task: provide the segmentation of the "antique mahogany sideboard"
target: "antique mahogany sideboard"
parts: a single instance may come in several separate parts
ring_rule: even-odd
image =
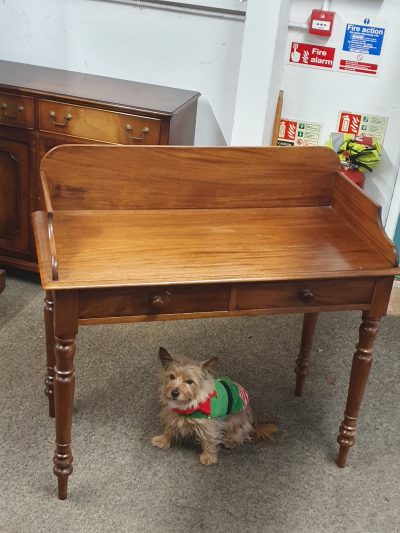
[[[107,143],[156,145],[160,144],[193,145],[197,104],[199,93],[190,91],[152,85],[18,63],[0,61],[0,265],[35,271],[37,267],[30,219],[31,213],[39,208],[40,189],[37,178],[40,161],[45,153],[56,145],[74,143]]]
[[[68,478],[72,471],[71,433],[75,377],[74,370],[75,340],[79,325],[299,312],[304,314],[302,341],[296,367],[297,378],[295,393],[301,395],[317,318],[319,311],[362,310],[362,318],[358,342],[353,359],[346,409],[338,438],[340,447],[337,465],[344,468],[349,449],[354,444],[357,419],[372,357],[373,344],[381,317],[385,316],[395,273],[399,273],[396,250],[381,228],[379,207],[341,173],[337,155],[328,148],[235,148],[84,146],[69,145],[55,148],[46,155],[41,166],[46,210],[34,213],[33,218],[42,285],[46,291],[45,314],[47,349],[46,393],[49,400],[49,414],[56,417],[56,443],[54,466],[60,499],[66,499]]]

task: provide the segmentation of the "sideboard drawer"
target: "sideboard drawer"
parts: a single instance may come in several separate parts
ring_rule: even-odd
[[[41,100],[39,104],[39,127],[42,131],[101,141],[123,144],[159,144],[160,134],[160,125],[161,121],[157,119],[93,108],[46,100]]]
[[[355,305],[366,304],[370,302],[374,286],[374,280],[370,278],[362,279],[319,280],[278,282],[272,282],[237,284],[236,310],[292,308],[299,308],[313,306]]]
[[[29,129],[33,129],[34,125],[34,101],[33,97],[23,96],[5,93],[0,93],[0,123],[3,124]]]
[[[152,315],[223,311],[227,311],[229,306],[230,287],[226,285],[184,285],[180,286],[170,286],[111,289],[94,289],[80,292],[79,313],[79,318],[98,318],[107,317]]]

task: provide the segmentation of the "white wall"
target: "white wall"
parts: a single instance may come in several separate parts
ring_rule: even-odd
[[[199,91],[203,94],[199,103],[196,144],[229,144],[232,128],[244,22],[244,18],[228,18],[176,12],[128,4],[89,0],[1,0],[0,5],[0,59],[78,71]]]
[[[389,120],[384,147],[384,157],[380,167],[367,177],[366,191],[383,206],[383,220],[386,221],[400,164],[400,145],[398,137],[400,118],[400,70],[398,58],[400,47],[400,0],[333,0],[327,3],[337,13],[336,30],[340,28],[340,21],[350,21],[352,14],[388,19],[389,25],[386,33],[379,77],[375,78],[299,67],[288,65],[284,41],[310,39],[304,31],[289,30],[281,25],[288,0],[268,0],[268,6],[279,16],[267,17],[263,5],[267,0],[248,0],[248,9],[260,9],[259,25],[266,33],[265,42],[260,39],[261,32],[246,32],[247,40],[243,49],[244,18],[229,18],[138,7],[136,2],[128,4],[98,0],[0,0],[0,58],[5,59],[201,91],[195,142],[200,145],[217,145],[231,142],[234,127],[233,143],[240,144],[268,142],[267,135],[272,119],[272,103],[280,86],[285,92],[283,112],[284,117],[323,123],[322,144],[335,128],[338,111],[342,109],[388,116]],[[312,9],[321,6],[321,0],[291,0],[290,19],[305,22]],[[261,117],[258,130],[264,126],[264,135],[249,138],[248,111],[255,117]],[[257,89],[266,93],[256,101],[246,90],[238,91],[238,79],[242,88],[257,84]],[[398,193],[390,210],[389,236],[397,218],[399,198]],[[276,34],[275,49],[266,53],[265,46],[271,40],[267,33]],[[333,46],[338,44],[316,38],[316,42]],[[265,54],[257,55],[258,43],[263,46]],[[276,29],[277,17],[280,22],[280,31]],[[260,82],[260,71],[267,82]],[[253,69],[249,81],[249,64]]]
[[[339,30],[341,20],[347,22],[352,22],[352,15],[387,19],[389,25],[385,36],[379,76],[375,78],[338,72],[326,72],[322,70],[285,64],[282,81],[282,87],[285,92],[283,115],[287,118],[307,120],[324,124],[322,140],[325,142],[330,132],[335,130],[338,110],[346,110],[388,116],[389,120],[385,138],[383,159],[379,167],[367,177],[366,192],[383,206],[383,220],[386,221],[400,163],[399,125],[400,121],[400,65],[399,61],[400,39],[400,0],[332,0],[329,7],[337,13],[336,30]],[[290,17],[292,21],[306,21],[313,8],[320,8],[322,2],[315,0],[293,0]],[[335,34],[330,41],[316,37],[311,41],[304,30],[291,30],[287,38],[290,43],[294,40],[313,42],[319,42],[323,45],[334,46],[335,38],[340,36]]]

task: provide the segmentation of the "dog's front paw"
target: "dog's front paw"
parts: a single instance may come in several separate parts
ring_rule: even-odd
[[[200,462],[204,465],[206,465],[217,464],[218,460],[218,456],[216,454],[212,454],[207,452],[203,452],[200,456]]]
[[[157,447],[161,449],[166,449],[170,447],[171,441],[166,435],[162,434],[152,438],[151,442],[153,446]]]

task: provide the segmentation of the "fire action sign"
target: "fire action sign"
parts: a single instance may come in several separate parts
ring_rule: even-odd
[[[328,69],[332,69],[334,64],[335,48],[329,47],[298,42],[292,42],[290,52],[289,62],[293,64],[302,65],[312,67]]]
[[[338,67],[340,71],[345,71],[357,74],[364,74],[374,76],[378,74],[379,63],[385,34],[385,28],[382,21],[373,21],[369,18],[365,18],[359,22],[346,23],[342,48],[339,55],[339,63]]]

